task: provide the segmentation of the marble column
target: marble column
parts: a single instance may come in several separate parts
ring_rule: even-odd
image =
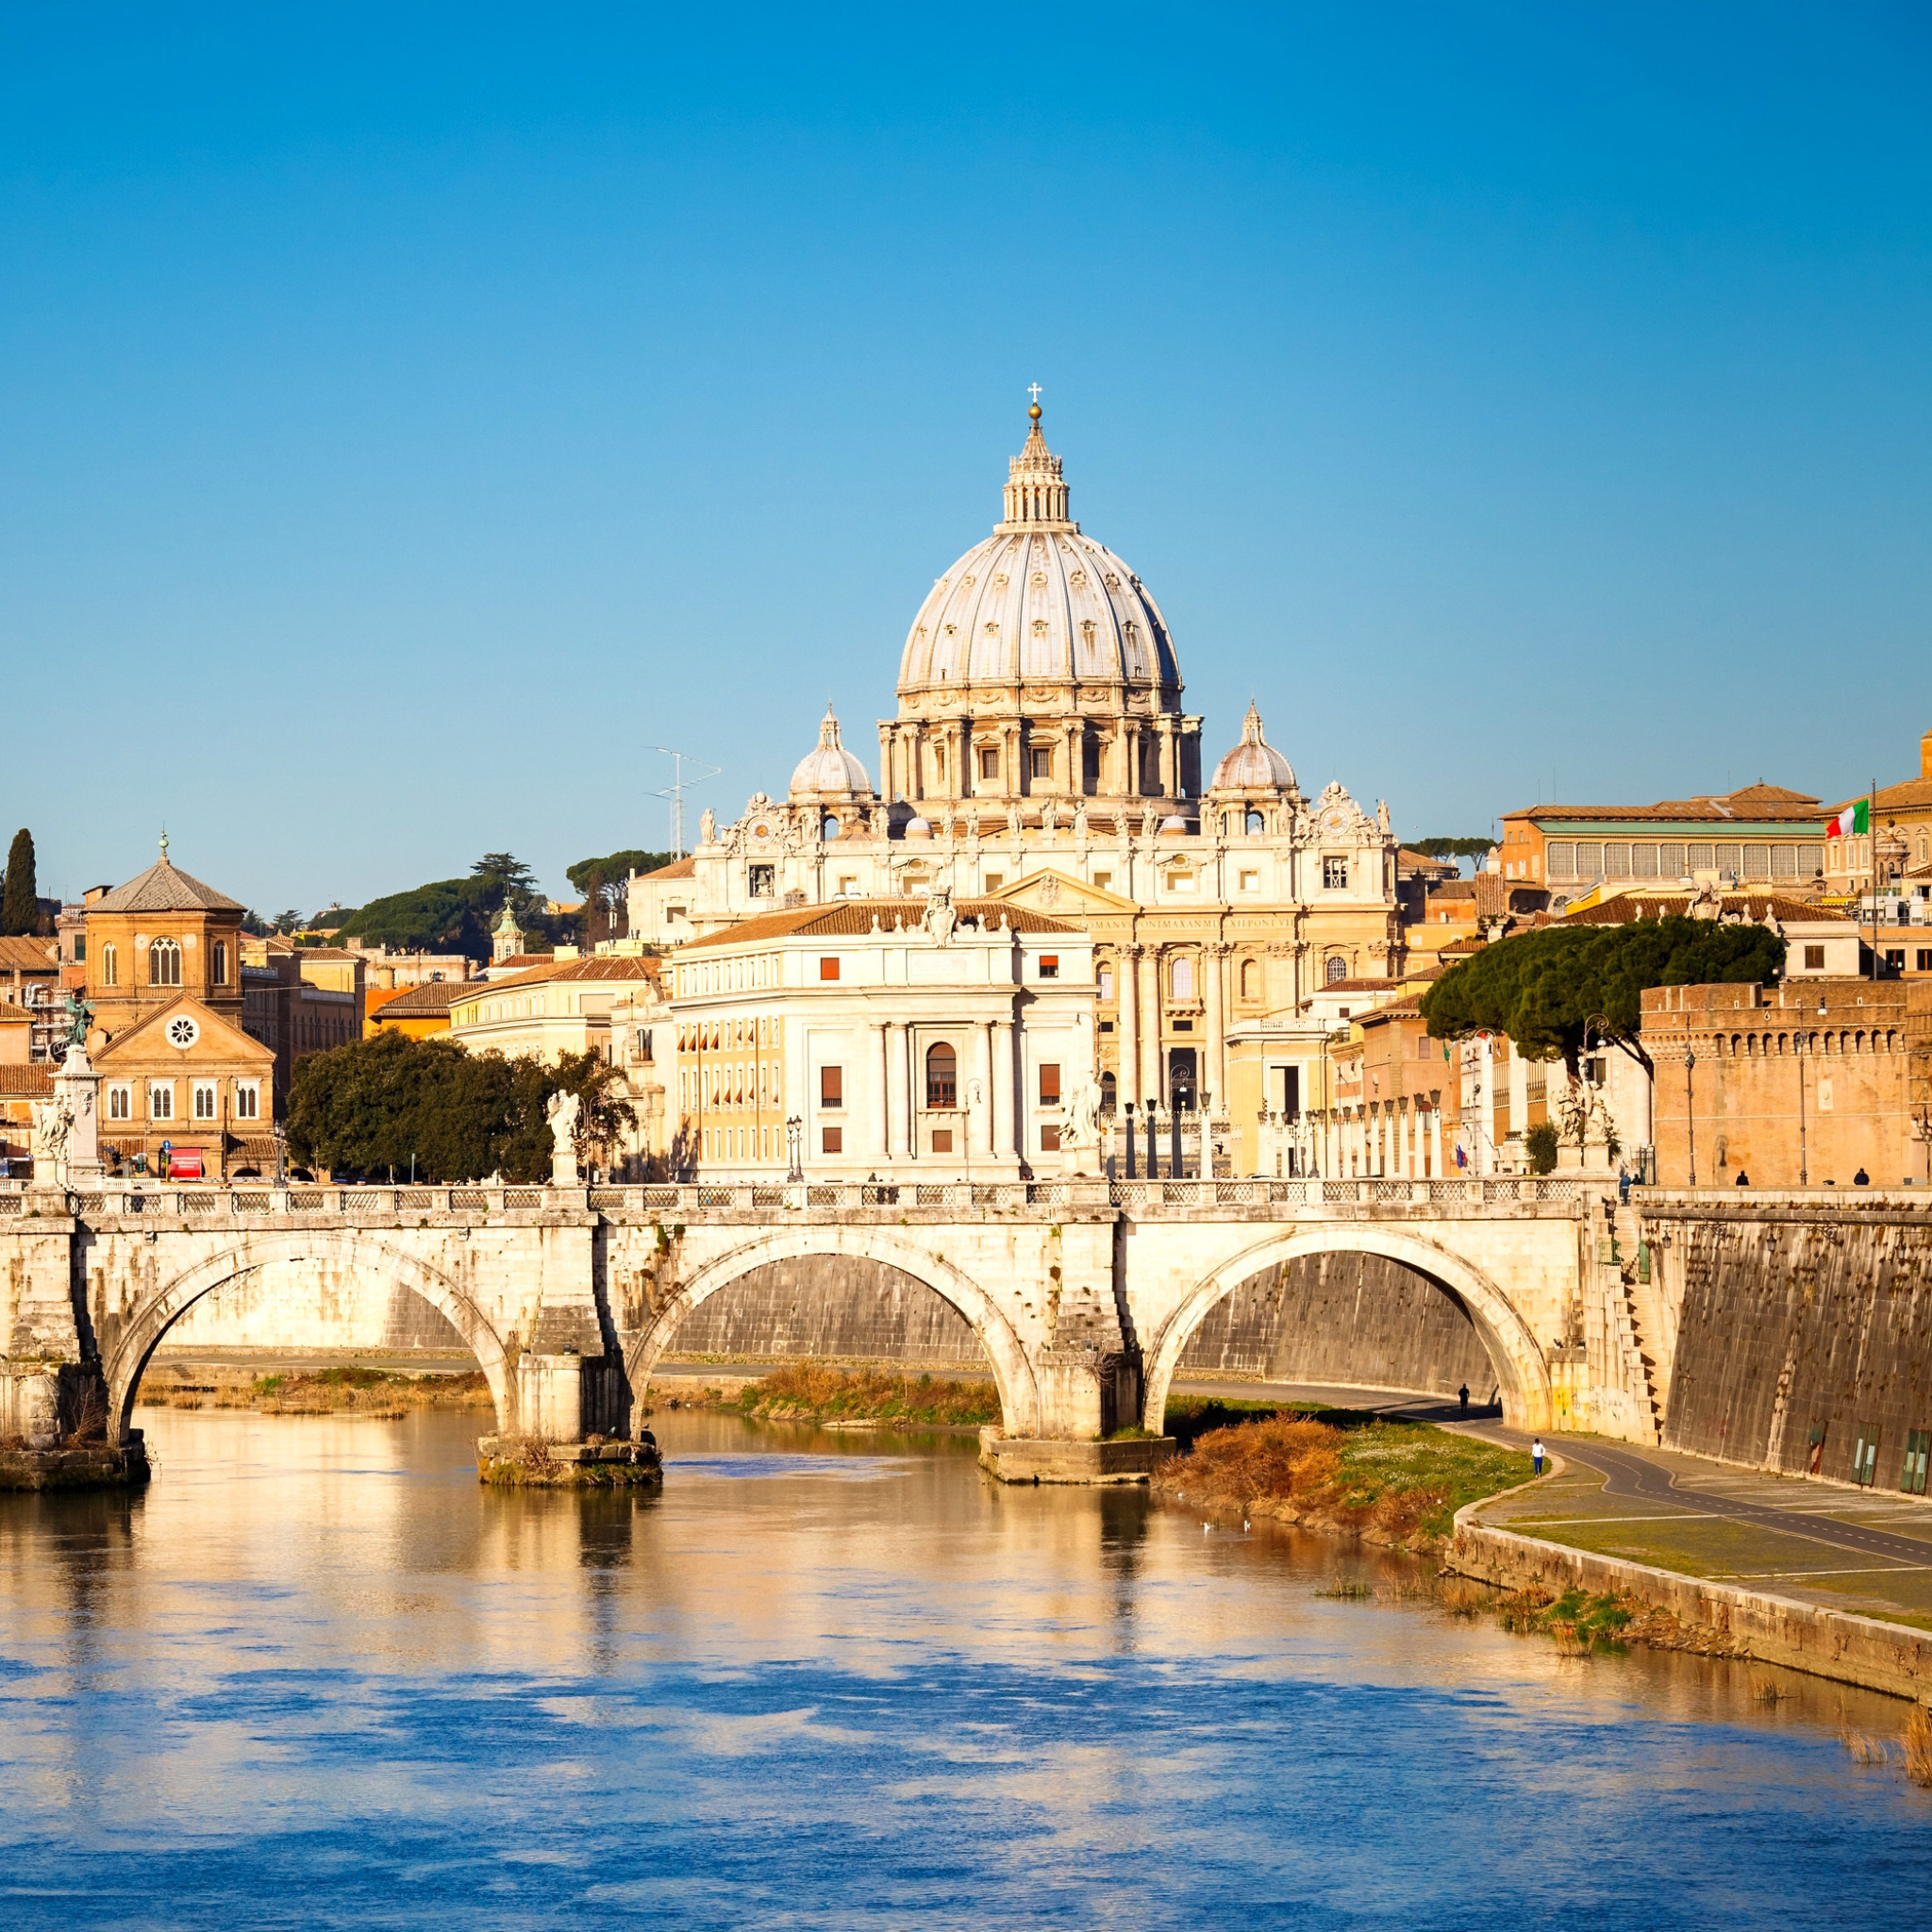
[[[881,722],[878,728],[880,759],[879,770],[879,797],[889,804],[895,797],[892,774],[895,749],[899,735],[894,725],[889,722]]]
[[[1224,977],[1227,968],[1227,947],[1212,943],[1203,948],[1205,1025],[1208,1037],[1201,1082],[1225,1110],[1227,1098],[1224,1050]]]
[[[997,1148],[995,1115],[998,1105],[994,1022],[985,1020],[975,1030],[977,1045],[974,1076],[980,1090],[980,1104],[974,1117],[974,1152],[991,1156]]]
[[[1164,1104],[1166,1098],[1160,980],[1161,965],[1158,947],[1144,947],[1141,956],[1140,991],[1141,1058],[1141,1088],[1143,1104]]]
[[[884,1023],[869,1023],[868,1100],[872,1114],[867,1150],[881,1162],[890,1155],[890,1083],[889,1061],[890,1046],[888,1027]]]
[[[1014,1031],[1010,1023],[1003,1020],[991,1024],[990,1043],[992,1055],[992,1087],[996,1118],[989,1123],[995,1129],[990,1152],[1002,1157],[1015,1153],[1024,1154],[1024,1135],[1021,1131],[1017,1104],[1014,1061]]]
[[[1118,1066],[1117,1103],[1124,1119],[1124,1108],[1130,1101],[1138,1107],[1141,1098],[1138,1011],[1138,980],[1141,947],[1124,944],[1117,952],[1115,966],[1117,1007],[1116,1031]]]
[[[885,1028],[888,1145],[889,1158],[909,1158],[915,1150],[911,1099],[908,1077],[908,1028],[903,1022],[889,1022]]]

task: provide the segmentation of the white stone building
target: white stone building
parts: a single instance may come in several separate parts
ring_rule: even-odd
[[[669,1092],[677,1124],[672,1165],[682,1174],[782,1178],[796,1159],[805,1177],[937,1182],[1065,1172],[1070,1162],[1099,1172],[1092,1138],[1095,989],[1091,941],[1074,926],[983,898],[955,905],[942,891],[926,903],[866,900],[783,910],[744,922],[682,947],[667,967],[675,1058]]]

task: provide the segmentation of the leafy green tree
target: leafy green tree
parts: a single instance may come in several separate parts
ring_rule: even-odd
[[[1432,1038],[1456,1039],[1485,1031],[1505,1034],[1526,1059],[1562,1059],[1574,1079],[1587,1038],[1618,1047],[1653,1073],[1655,1067],[1641,1042],[1641,995],[1646,989],[1674,985],[1765,982],[1780,977],[1787,943],[1765,926],[1679,917],[1610,925],[1553,925],[1507,938],[1457,963],[1424,995],[1420,1008]]]
[[[1494,847],[1496,841],[1491,838],[1474,838],[1432,837],[1409,842],[1409,849],[1437,859],[1464,858],[1480,859]]]
[[[1530,1125],[1523,1136],[1532,1175],[1545,1175],[1555,1171],[1558,1155],[1558,1138],[1556,1124],[1546,1120]]]
[[[23,936],[35,934],[40,923],[34,841],[30,830],[23,826],[11,841],[5,874],[4,890],[0,890],[0,936]]]
[[[668,852],[658,852],[636,849],[625,849],[601,858],[582,859],[566,869],[566,876],[578,891],[588,891],[590,875],[595,873],[606,881],[620,885],[626,882],[630,872],[646,873],[670,863],[673,856]]]
[[[596,1055],[567,1056],[554,1068],[532,1058],[470,1054],[447,1040],[414,1041],[387,1032],[308,1058],[297,1066],[291,1084],[287,1115],[291,1156],[300,1164],[376,1174],[411,1172],[432,1183],[474,1180],[500,1171],[508,1181],[538,1184],[550,1176],[553,1141],[544,1107],[552,1093],[563,1088],[579,1095],[579,1145],[603,1145],[634,1122],[634,1111],[615,1090],[622,1076]]]

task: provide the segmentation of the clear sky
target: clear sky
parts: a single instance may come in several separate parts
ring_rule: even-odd
[[[148,862],[165,819],[178,863],[262,909],[358,902],[514,850],[557,891],[574,858],[666,840],[664,743],[726,767],[691,808],[782,790],[829,696],[874,773],[906,629],[930,581],[991,527],[1034,379],[1084,527],[1127,558],[1163,604],[1213,754],[1234,740],[1251,691],[1307,791],[1337,776],[1409,835],[1484,833],[1502,810],[1547,798],[1642,801],[1764,778],[1841,796],[1867,777],[1912,774],[1931,714],[1932,14],[1909,7],[798,8],[36,6],[7,0],[0,11],[0,658],[9,724],[0,760],[0,836],[33,825],[44,891],[124,879]]]

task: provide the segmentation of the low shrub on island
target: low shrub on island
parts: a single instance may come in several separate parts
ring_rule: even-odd
[[[1001,1413],[997,1392],[991,1382],[936,1381],[929,1373],[915,1377],[872,1370],[846,1371],[809,1358],[778,1368],[741,1391],[737,1405],[748,1416],[761,1419],[893,1423],[908,1425],[974,1426],[998,1422]]]
[[[1424,1424],[1331,1410],[1312,1413],[1288,1410],[1209,1430],[1200,1436],[1190,1452],[1167,1463],[1154,1477],[1156,1490],[1203,1507],[1355,1533],[1369,1541],[1411,1547],[1439,1545],[1449,1539],[1457,1508],[1524,1481],[1533,1474],[1528,1455]]]

